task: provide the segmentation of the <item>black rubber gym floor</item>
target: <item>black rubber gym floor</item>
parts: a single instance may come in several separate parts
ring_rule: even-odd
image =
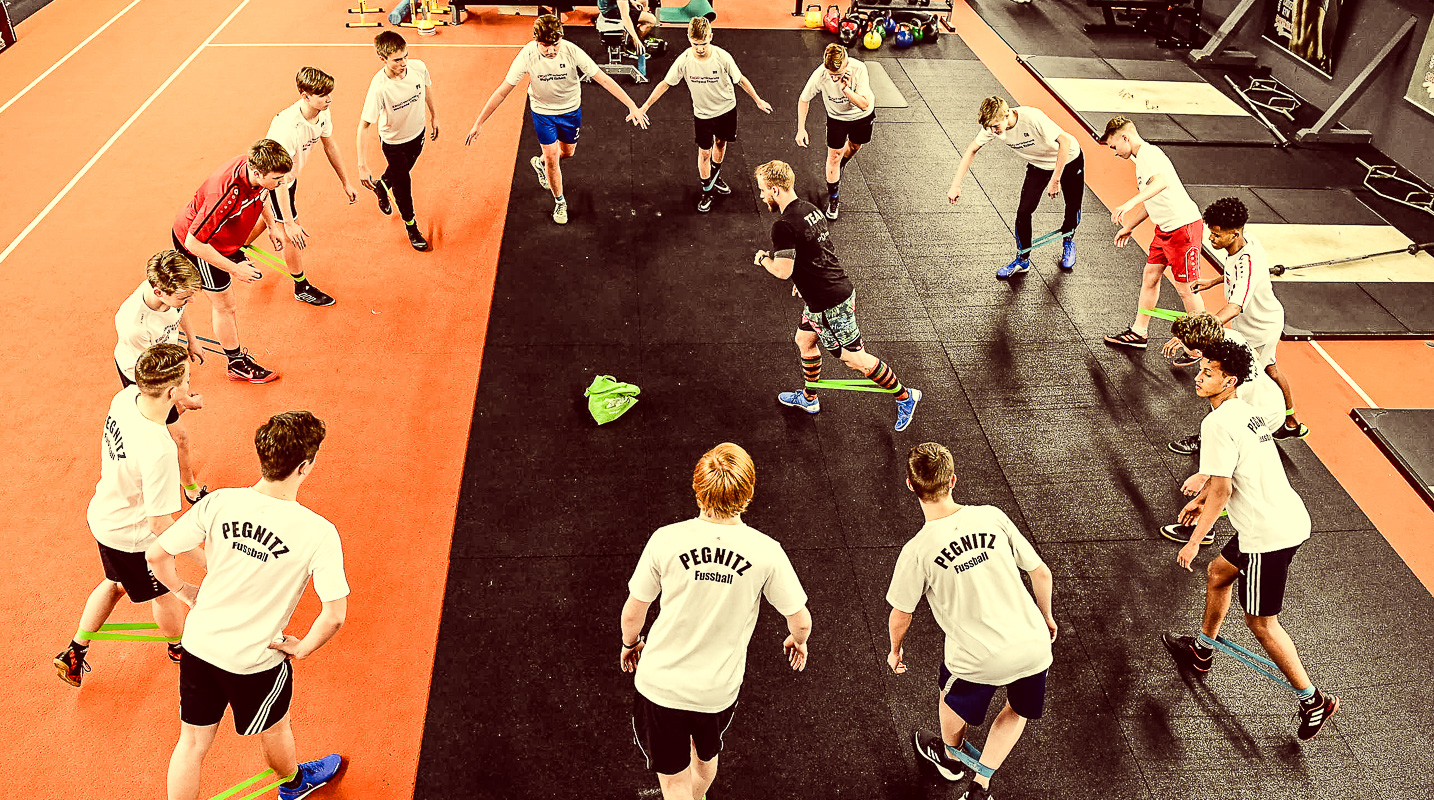
[[[925,396],[908,431],[894,434],[890,399],[826,391],[817,417],[778,406],[774,395],[801,385],[792,336],[800,307],[787,286],[751,264],[774,218],[756,199],[752,167],[774,157],[795,165],[799,194],[815,201],[823,191],[820,109],[808,121],[815,148],[793,145],[796,96],[828,39],[816,33],[721,30],[719,39],[776,109],[769,119],[739,95],[740,134],[722,169],[734,193],[698,215],[689,98],[680,87],[655,108],[650,132],[624,125],[620,107],[596,87],[585,87],[585,125],[577,157],[564,163],[572,222],[559,228],[526,162],[538,149],[528,129],[518,152],[459,511],[415,797],[655,797],[657,784],[631,740],[632,679],[618,669],[618,617],[637,556],[654,528],[694,515],[690,469],[703,451],[726,439],[747,447],[758,465],[757,496],[744,520],[783,542],[806,588],[815,625],[808,670],[795,675],[781,658],[782,618],[764,609],[749,651],[746,684],[710,798],[948,798],[948,784],[918,765],[909,743],[913,727],[935,729],[941,634],[925,610],[918,612],[907,646],[908,674],[888,672],[885,591],[899,548],[921,525],[921,512],[901,481],[906,450],[927,439],[945,443],[958,455],[959,501],[1000,505],[1031,539],[1054,572],[1058,639],[1045,719],[1032,724],[994,782],[1001,798],[1414,798],[1434,795],[1434,601],[1303,442],[1281,443],[1292,482],[1310,508],[1316,532],[1295,563],[1283,619],[1318,684],[1344,697],[1342,710],[1315,741],[1296,743],[1293,700],[1228,660],[1202,679],[1180,674],[1158,641],[1160,631],[1198,625],[1204,576],[1181,571],[1155,527],[1172,519],[1193,460],[1170,453],[1164,443],[1193,431],[1203,412],[1189,379],[1157,355],[1111,351],[1099,337],[1128,323],[1142,252],[1112,248],[1106,210],[1088,193],[1075,272],[1062,275],[1042,250],[1031,273],[1005,284],[993,276],[1014,250],[1011,229],[1022,162],[1008,152],[983,151],[959,207],[944,198],[977,102],[1001,87],[952,37],[883,62],[911,107],[880,110],[874,140],[848,167],[832,238],[860,296],[859,316],[870,347]],[[640,402],[620,420],[598,428],[587,413],[582,390],[600,373],[641,386]],[[1058,224],[1058,207],[1048,202],[1035,220],[1038,234]],[[1254,647],[1236,610],[1225,635]],[[829,358],[824,377],[848,377]],[[596,44],[580,30],[573,38],[592,52]]]

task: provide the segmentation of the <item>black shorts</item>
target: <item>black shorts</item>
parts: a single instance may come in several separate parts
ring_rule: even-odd
[[[141,603],[149,601],[168,593],[168,589],[163,586],[153,574],[148,565],[144,552],[128,552],[117,550],[97,541],[103,568],[106,579],[121,584],[132,603]]]
[[[166,420],[166,425],[171,425],[177,422],[180,417],[178,406],[172,407]],[[125,375],[116,361],[117,371],[122,383],[122,388],[127,388],[136,384]]]
[[[180,240],[171,231],[172,239],[175,249],[195,264],[202,278],[204,291],[221,292],[230,288],[232,281],[230,274],[225,271],[217,269],[201,258],[188,251]],[[233,253],[224,255],[228,260],[235,264],[243,264],[247,260],[241,248]]]
[[[723,746],[723,735],[732,722],[737,703],[720,712],[706,713],[667,708],[656,704],[646,698],[639,692],[635,692],[633,719],[634,740],[643,753],[648,769],[663,775],[675,775],[686,769],[691,762],[691,752],[694,745],[699,760],[710,761],[716,758]]]
[[[289,205],[294,208],[295,220],[297,215],[296,194],[297,180],[290,180],[286,186],[269,192],[267,196],[270,208],[276,222],[280,223],[294,221],[294,220],[286,217],[278,197],[279,193],[287,192],[289,199]]]
[[[828,148],[834,150],[841,150],[848,141],[858,145],[865,145],[871,141],[875,114],[873,109],[871,113],[859,119],[851,121],[846,121],[829,117],[827,123],[827,131],[826,135]]]
[[[711,150],[715,145],[714,139],[729,143],[737,140],[737,110],[735,106],[731,110],[711,119],[694,118],[695,128],[695,141],[698,148],[705,150]]]
[[[946,705],[970,726],[979,726],[984,724],[991,700],[999,686],[970,682],[953,675],[943,663],[939,671],[938,680]],[[1019,679],[1006,685],[1007,700],[1015,713],[1026,719],[1040,719],[1043,712],[1048,669],[1037,674]]]
[[[617,4],[611,11],[601,13],[600,16],[605,19],[620,22],[622,8],[626,10],[636,32],[640,16],[644,9],[635,8],[625,0],[618,0]]]
[[[1237,593],[1241,604],[1248,615],[1259,617],[1274,617],[1282,611],[1283,599],[1290,565],[1300,545],[1265,553],[1249,554],[1241,552],[1239,548],[1238,532],[1228,540],[1220,555],[1239,569]]]
[[[289,710],[293,688],[293,669],[287,659],[275,667],[258,673],[243,675],[228,672],[187,652],[180,664],[180,718],[185,723],[200,727],[216,725],[222,721],[226,707],[233,707],[235,730],[241,735],[255,735],[263,732],[284,718]]]

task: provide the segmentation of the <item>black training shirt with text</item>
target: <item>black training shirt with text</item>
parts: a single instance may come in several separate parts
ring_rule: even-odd
[[[825,215],[816,206],[802,199],[795,199],[787,206],[772,227],[773,258],[784,251],[795,251],[795,263],[791,278],[809,310],[813,312],[822,312],[839,304],[852,294],[853,288],[839,263],[832,243]]]

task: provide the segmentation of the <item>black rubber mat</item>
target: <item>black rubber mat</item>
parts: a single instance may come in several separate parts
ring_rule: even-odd
[[[1351,417],[1375,442],[1430,506],[1434,509],[1434,409],[1380,409],[1356,408],[1351,411]]]
[[[1290,340],[1329,339],[1426,338],[1434,335],[1434,285],[1423,283],[1402,283],[1304,282],[1276,281],[1273,289],[1286,310],[1286,326],[1283,338]]]

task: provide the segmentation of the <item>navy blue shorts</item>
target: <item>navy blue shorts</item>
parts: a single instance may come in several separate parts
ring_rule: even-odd
[[[979,726],[984,724],[991,700],[997,689],[1002,687],[970,682],[952,675],[943,662],[939,671],[939,682],[946,705],[970,726]],[[1019,679],[1005,686],[1007,693],[1007,699],[1015,713],[1026,719],[1040,719],[1043,713],[1048,669],[1037,674]]]
[[[577,144],[582,120],[582,113],[580,108],[562,115],[548,115],[532,112],[534,127],[539,143],[545,146],[553,144],[558,141],[568,144]]]

